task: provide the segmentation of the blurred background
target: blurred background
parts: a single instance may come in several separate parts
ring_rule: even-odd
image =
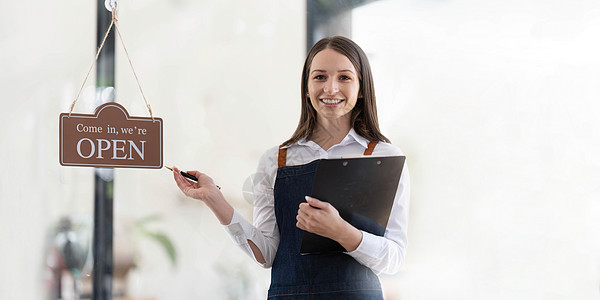
[[[153,113],[164,120],[164,163],[186,169],[198,169],[212,176],[232,205],[248,218],[252,218],[251,176],[263,151],[288,139],[297,124],[300,108],[300,74],[307,49],[321,37],[339,33],[352,38],[368,53],[374,73],[380,122],[384,134],[406,153],[412,178],[408,249],[405,263],[398,275],[381,275],[386,299],[600,299],[600,54],[600,2],[593,0],[560,1],[556,0],[385,0],[373,1],[295,0],[220,1],[212,0],[121,0],[118,13],[120,30]],[[115,169],[113,173],[78,167],[61,167],[58,160],[58,115],[69,110],[96,52],[96,1],[19,1],[6,2],[0,12],[0,75],[2,114],[0,127],[0,299],[73,299],[73,284],[80,277],[83,295],[90,294],[91,261],[86,247],[93,223],[95,175],[113,179],[114,217],[115,296],[136,299],[265,299],[271,276],[238,249],[205,205],[184,197],[166,170],[142,169]],[[103,101],[114,99],[135,116],[149,116],[120,43],[115,44],[115,89],[96,89],[94,70],[73,112],[90,114]],[[64,249],[68,243],[78,269],[76,273],[64,271]]]

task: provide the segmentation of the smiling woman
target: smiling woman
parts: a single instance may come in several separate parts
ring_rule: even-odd
[[[372,76],[366,55],[357,44],[345,37],[335,36],[318,41],[310,51],[304,65],[301,84],[302,111],[297,129],[289,140],[266,151],[259,162],[257,173],[266,174],[262,180],[254,182],[254,224],[250,224],[232,207],[208,175],[195,171],[187,171],[198,178],[197,182],[187,181],[175,168],[173,175],[178,187],[188,196],[202,201],[209,207],[237,244],[253,259],[264,268],[272,268],[268,299],[383,299],[383,292],[377,275],[381,273],[395,274],[403,263],[407,240],[407,228],[409,193],[409,180],[406,165],[399,180],[387,227],[382,237],[358,229],[341,217],[337,209],[328,202],[309,197],[318,160],[363,155],[396,156],[404,155],[400,149],[390,144],[388,139],[379,131]],[[310,232],[330,239],[340,244],[346,252],[308,255],[301,255],[300,248],[303,232]],[[380,201],[376,196],[368,195],[370,201]]]

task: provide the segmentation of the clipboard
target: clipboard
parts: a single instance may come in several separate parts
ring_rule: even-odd
[[[322,159],[318,164],[314,180],[311,196],[320,200],[328,202],[334,206],[339,212],[341,217],[357,228],[376,235],[383,236],[390,214],[405,161],[405,156],[389,156],[385,157],[365,156],[366,157],[331,159]],[[304,231],[300,251],[301,255],[328,253],[338,253],[346,251],[340,244],[328,238]]]

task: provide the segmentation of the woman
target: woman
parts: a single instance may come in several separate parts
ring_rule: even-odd
[[[409,196],[409,181],[407,169],[403,170],[387,227],[383,237],[360,231],[341,218],[337,210],[328,203],[307,196],[310,192],[317,160],[370,154],[388,156],[404,155],[379,131],[371,69],[366,56],[360,47],[347,38],[337,36],[320,40],[310,50],[303,69],[301,87],[302,110],[298,126],[292,137],[281,145],[268,150],[262,157],[258,166],[258,174],[265,175],[254,183],[254,225],[243,219],[227,202],[209,176],[195,171],[189,172],[199,179],[198,183],[187,181],[175,168],[174,177],[179,187],[187,196],[202,200],[213,212],[239,246],[265,268],[272,267],[271,285],[269,291],[269,299],[384,299],[376,273],[396,273],[403,260],[407,241],[407,219]],[[343,246],[347,252],[336,254],[299,255],[302,230],[333,239]]]

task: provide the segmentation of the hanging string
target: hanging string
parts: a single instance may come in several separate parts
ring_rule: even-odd
[[[113,9],[112,17],[113,15],[111,22],[107,31],[104,37],[98,50],[94,60],[88,71],[83,83],[78,93],[76,98],[72,103],[70,108],[69,117],[70,117],[76,103],[90,74],[92,69],[96,62],[107,38],[114,23],[116,19],[115,16],[114,11]]]
[[[127,50],[123,41],[123,39],[117,24],[115,21],[115,28],[117,32],[122,45],[132,70],[138,86],[143,98],[147,108],[154,123],[154,119],[150,105],[148,103],[144,94],[137,75],[134,68],[130,58]],[[114,9],[113,11],[113,19],[114,17]]]
[[[138,86],[151,117],[154,123],[155,120],[152,113],[151,107],[148,103],[142,89],[138,78],[126,48],[117,24],[118,20],[116,17],[116,9],[114,6],[112,9],[112,19],[110,24],[98,50],[94,60],[90,68],[78,93],[76,98],[71,105],[70,109],[69,116],[70,117],[76,103],[87,81],[93,67],[96,63],[98,59],[100,53],[111,30],[114,25],[130,65],[132,70]]]

